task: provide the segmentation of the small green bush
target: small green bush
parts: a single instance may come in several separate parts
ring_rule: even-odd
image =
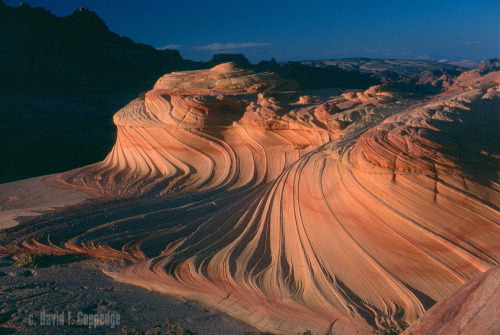
[[[43,257],[39,254],[27,253],[23,253],[16,256],[15,255],[13,266],[18,267],[22,267],[37,268],[45,266],[45,263]]]

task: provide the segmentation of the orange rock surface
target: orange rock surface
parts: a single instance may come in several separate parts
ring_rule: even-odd
[[[103,258],[129,260],[129,265],[107,272],[118,280],[201,301],[265,330],[283,335],[311,330],[314,334],[370,334],[374,329],[403,328],[415,321],[428,307],[450,295],[455,289],[498,263],[500,254],[499,205],[497,168],[496,125],[500,95],[497,91],[472,89],[426,100],[416,100],[383,91],[381,87],[335,97],[300,98],[293,84],[270,74],[257,74],[224,64],[210,70],[176,73],[162,77],[151,91],[119,111],[113,119],[118,129],[117,142],[108,157],[102,162],[56,176],[65,184],[101,194],[100,203],[70,212],[62,210],[57,218],[41,218],[2,233],[4,250],[29,249],[60,253],[76,252]]]

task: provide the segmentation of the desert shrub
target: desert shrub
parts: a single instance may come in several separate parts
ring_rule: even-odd
[[[13,266],[18,267],[39,268],[48,267],[54,265],[59,265],[71,263],[77,261],[88,258],[89,257],[85,255],[71,254],[59,255],[49,254],[45,254],[29,252],[22,252],[17,254],[12,257],[14,261]]]
[[[44,259],[41,254],[25,253],[21,253],[23,254],[16,255],[14,258],[15,262],[12,264],[16,267],[24,267],[37,268],[42,267],[46,265]]]
[[[153,327],[140,328],[136,326],[128,327],[127,326],[123,327],[121,331],[122,335],[197,335],[197,333],[189,330],[184,330],[180,327],[172,320],[167,320],[166,325],[163,326],[160,324],[152,326]]]

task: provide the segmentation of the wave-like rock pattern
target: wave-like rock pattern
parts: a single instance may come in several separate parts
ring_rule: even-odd
[[[498,263],[500,257],[497,172],[496,121],[500,99],[499,92],[476,89],[424,102],[398,101],[396,96],[373,89],[361,94],[350,94],[321,101],[288,93],[271,95],[237,92],[233,94],[192,94],[169,92],[170,86],[162,84],[115,115],[119,138],[112,152],[103,162],[64,174],[65,183],[114,195],[160,194],[164,197],[145,197],[91,205],[15,227],[2,236],[10,251],[18,247],[57,253],[77,252],[103,258],[126,260],[127,266],[110,268],[107,272],[118,280],[205,302],[260,328],[284,335],[310,329],[315,333],[369,334],[375,328],[403,328],[423,314],[425,310],[468,280]],[[212,77],[206,70],[198,75]]]
[[[116,145],[104,161],[89,167],[67,173],[63,180],[70,184],[83,185],[104,195],[128,195],[150,193],[160,194],[199,191],[216,188],[235,188],[247,185],[256,185],[276,178],[284,169],[303,155],[339,136],[341,131],[349,122],[338,118],[350,119],[349,112],[341,113],[330,104],[319,103],[306,106],[296,103],[297,93],[272,93],[276,91],[297,90],[297,84],[270,73],[257,74],[251,71],[238,69],[231,63],[219,65],[209,70],[182,72],[166,75],[159,80],[154,89],[129,104],[113,117],[118,130]],[[358,102],[348,107],[362,107],[360,113],[368,113]],[[257,89],[266,92],[257,94]],[[323,111],[320,116],[315,110]]]

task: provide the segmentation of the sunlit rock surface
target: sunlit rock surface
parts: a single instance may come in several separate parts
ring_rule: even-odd
[[[477,68],[463,73],[453,80],[453,85],[445,92],[441,95],[447,95],[478,87],[484,90],[494,90],[499,91],[498,87],[500,86],[500,61],[497,59],[492,59],[487,61],[483,61]]]
[[[424,314],[425,315],[409,327],[402,335],[445,335],[449,334],[466,335],[473,335],[477,334],[488,335],[498,334],[500,330],[500,321],[498,318],[498,312],[500,308],[500,266],[495,267],[478,276],[459,288],[451,295],[437,304]]]
[[[292,334],[309,329],[318,334],[370,334],[374,329],[405,328],[431,307],[470,279],[498,264],[500,245],[498,221],[498,153],[496,124],[500,95],[496,90],[475,88],[420,101],[376,87],[366,91],[322,96],[293,92],[297,85],[272,75],[237,69],[233,64],[221,64],[214,69],[165,75],[151,90],[119,111],[113,119],[118,129],[117,142],[105,161],[55,176],[55,182],[96,195],[93,203],[39,217],[1,233],[2,249],[11,252],[22,248],[55,253],[80,253],[111,260],[127,260],[127,265],[107,271],[115,279],[206,303],[260,328],[280,334]]]

